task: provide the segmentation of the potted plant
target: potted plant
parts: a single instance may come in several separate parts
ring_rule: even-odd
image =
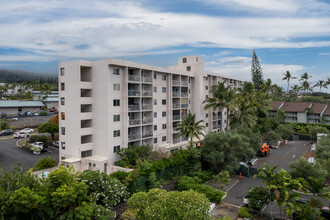
[[[33,154],[38,155],[40,154],[41,150],[40,148],[36,147],[32,147],[31,149],[33,152]]]

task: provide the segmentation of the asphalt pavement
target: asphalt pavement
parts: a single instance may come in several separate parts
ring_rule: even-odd
[[[24,171],[25,171],[32,167],[37,161],[46,156],[51,157],[57,160],[59,159],[58,149],[53,147],[49,147],[48,151],[44,152],[39,155],[34,155],[30,150],[23,148],[19,147],[18,148],[16,144],[18,140],[19,139],[15,139],[11,137],[13,136],[8,136],[4,137],[0,137],[0,167],[4,168],[8,170],[12,170],[12,166],[17,166],[20,162]]]
[[[17,117],[16,116],[17,120],[13,120],[13,118],[8,118],[10,121],[10,126],[13,128],[18,129],[28,127],[36,127],[40,125],[42,123],[46,122],[50,119],[57,115],[51,112],[46,116],[40,116],[22,117]]]

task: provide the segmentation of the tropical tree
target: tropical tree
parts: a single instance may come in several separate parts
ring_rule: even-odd
[[[230,115],[230,126],[234,128],[250,128],[254,127],[257,123],[256,107],[252,102],[246,101],[243,96],[238,96],[236,100],[237,100],[237,104],[233,114]]]
[[[269,94],[276,92],[275,91],[275,85],[273,84],[272,83],[271,79],[268,78],[263,84],[262,86],[262,90],[267,96],[268,98]]]
[[[291,71],[285,71],[287,72],[283,73],[284,76],[282,80],[286,80],[288,84],[287,87],[287,92],[288,94],[290,81],[292,79],[297,79],[297,77],[292,76],[290,72]]]
[[[197,121],[196,123],[196,115],[194,114],[188,113],[185,118],[183,118],[181,122],[178,126],[178,131],[179,131],[181,136],[189,138],[190,140],[189,139],[190,146],[193,146],[193,138],[198,138],[196,139],[200,140],[200,136],[204,136],[204,135],[203,131],[205,130],[205,126],[200,124],[203,123],[203,120]]]
[[[324,81],[324,80],[320,80],[313,86],[316,87],[320,87],[320,93],[321,91],[322,88],[326,88],[327,90],[327,82]]]
[[[303,81],[301,84],[304,91],[304,93],[305,95],[307,91],[312,91],[311,84],[307,81]]]
[[[300,81],[309,81],[307,80],[313,76],[308,75],[308,74],[306,71],[301,77],[299,80]]]
[[[252,63],[251,67],[251,71],[252,81],[256,89],[259,90],[262,88],[263,80],[264,82],[263,78],[262,69],[260,65],[259,60],[254,50],[253,52]]]
[[[50,133],[52,137],[53,141],[54,139],[54,135],[59,132],[59,125],[51,121],[49,121],[44,123],[43,123],[39,125],[38,130],[39,133]]]

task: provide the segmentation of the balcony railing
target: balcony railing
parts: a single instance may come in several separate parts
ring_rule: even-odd
[[[181,81],[181,86],[183,86],[187,87],[188,85],[188,81]]]
[[[180,120],[180,115],[173,115],[173,120]]]
[[[141,120],[139,119],[131,119],[133,120],[129,120],[129,124],[130,126],[139,125],[141,124]]]
[[[128,136],[128,140],[131,141],[136,140],[141,138],[141,133],[136,133],[132,134],[129,134]]]
[[[142,124],[149,124],[153,123],[153,118],[144,118],[146,119],[142,119]]]
[[[152,77],[144,77],[142,78],[143,82],[147,82],[151,83],[152,81]]]
[[[128,96],[140,96],[140,91],[136,90],[128,90]]]
[[[217,120],[218,118],[218,116],[217,115],[213,115],[213,120]]]
[[[180,80],[172,80],[172,84],[175,85],[180,85]]]
[[[149,132],[143,132],[142,137],[144,138],[153,136],[153,132],[151,131],[147,131]]]
[[[188,97],[188,92],[182,92],[181,95],[181,97]]]
[[[188,104],[181,104],[181,108],[188,108]]]
[[[213,80],[215,81],[212,81],[213,86],[214,85],[217,85],[218,84],[217,81]]]
[[[140,105],[129,105],[128,108],[129,111],[139,111],[140,109]]]
[[[175,138],[177,139],[173,139],[173,144],[176,144],[181,142],[181,138]]]
[[[153,107],[152,104],[143,104],[142,106],[142,110],[152,110]]]
[[[130,81],[140,81],[140,76],[130,75],[128,77],[129,82]]]
[[[173,133],[176,133],[181,132],[177,129],[180,127],[173,127]]]
[[[180,93],[178,92],[173,92],[172,95],[174,97],[180,97]]]
[[[152,96],[152,91],[145,91],[145,90],[142,92],[143,96]]]
[[[173,104],[173,108],[180,108],[180,104]]]

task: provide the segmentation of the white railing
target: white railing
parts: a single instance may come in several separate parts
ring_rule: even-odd
[[[188,104],[181,104],[181,108],[188,108]]]
[[[133,75],[129,75],[128,78],[129,81],[140,81],[140,76]]]
[[[143,132],[142,137],[144,138],[153,136],[153,132],[151,131],[147,131],[149,132]]]
[[[181,95],[181,97],[188,97],[188,93],[186,92],[182,92]]]
[[[173,108],[180,108],[180,104],[173,104]]]
[[[152,110],[152,106],[153,108],[152,104],[143,104],[142,106],[142,110]]]
[[[140,96],[140,91],[136,90],[128,90],[128,96]]]
[[[180,120],[180,115],[173,115],[173,120]]]
[[[188,81],[181,81],[181,86],[188,86]]]
[[[180,93],[178,92],[173,92],[172,95],[174,97],[180,97]]]
[[[152,77],[143,77],[143,82],[152,82]]]
[[[140,109],[140,105],[129,105],[128,108],[129,111],[139,111]]]
[[[142,138],[141,137],[141,133],[136,133],[134,134],[129,134],[128,137],[129,142],[130,141],[138,139]]]
[[[175,85],[180,85],[180,80],[172,80],[172,84]]]
[[[142,119],[142,123],[145,124],[149,124],[153,123],[153,118],[144,118],[146,119]]]
[[[152,96],[152,91],[144,91],[142,92],[143,96]]]
[[[141,124],[141,120],[139,119],[132,119],[134,120],[129,120],[129,125],[140,125]]]

